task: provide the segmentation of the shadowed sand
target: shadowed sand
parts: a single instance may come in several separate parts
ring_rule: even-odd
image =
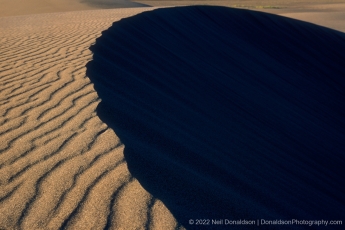
[[[228,219],[242,216],[247,219],[256,214],[266,218],[270,216],[340,218],[344,211],[344,183],[339,179],[343,176],[344,128],[343,113],[344,89],[344,34],[296,21],[244,11],[226,11],[220,8],[191,8],[161,11],[124,20],[108,29],[116,21],[153,8],[137,8],[53,13],[49,12],[91,9],[97,7],[70,0],[28,1],[0,0],[0,229],[158,229],[183,229],[182,224],[187,228],[186,219],[193,217],[217,217],[224,214]],[[343,14],[327,5],[313,14],[302,14],[292,11],[273,11],[279,13],[296,13],[292,17],[305,17],[312,22],[340,30],[343,26]],[[90,47],[105,29],[104,35],[96,43],[93,63]],[[48,13],[39,15],[7,16],[34,13]],[[95,83],[96,91],[86,72]]]
[[[97,109],[98,116],[113,129],[125,145],[124,154],[131,173],[153,195],[163,201],[180,223],[189,228],[199,227],[188,225],[188,219],[298,219],[302,220],[329,219],[345,219],[345,184],[343,179],[345,159],[345,65],[345,34],[309,23],[265,13],[220,7],[197,6],[161,9],[148,12],[116,22],[98,38],[92,47],[93,59],[87,66],[87,73],[101,99]]]
[[[96,6],[102,8],[123,8],[136,7],[140,7],[149,6],[147,5],[138,3],[130,1],[131,0],[81,0],[82,3],[86,3],[92,6]]]

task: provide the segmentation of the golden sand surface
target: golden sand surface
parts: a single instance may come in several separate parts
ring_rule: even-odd
[[[112,130],[98,118],[95,111],[99,99],[90,81],[85,75],[85,65],[92,57],[89,47],[101,33],[117,20],[142,12],[142,8],[102,10],[62,13],[54,13],[0,18],[0,60],[0,171],[0,229],[60,229],[66,227],[70,229],[103,229],[106,225],[110,229],[136,229],[151,225],[153,229],[174,229],[177,223],[162,203],[154,198],[141,187],[136,179],[129,174],[123,154],[123,145]]]
[[[31,1],[13,0],[0,0],[0,17],[5,16],[25,15],[42,13],[63,12],[76,11],[98,9],[119,8],[138,7],[145,6],[145,5],[138,3],[133,2],[129,0],[35,0]]]
[[[339,4],[333,3],[335,4],[320,4],[312,5],[307,8],[303,10],[297,11],[292,10],[284,12],[279,12],[280,15],[297,19],[304,21],[311,22],[315,24],[320,25],[340,31],[345,33],[345,3],[337,3]],[[275,12],[269,11],[271,14]]]
[[[95,9],[95,8],[85,4],[80,3],[80,1],[76,0],[63,0],[59,1],[55,0],[38,0],[32,1],[10,0],[0,0],[0,6],[1,4],[0,13],[0,17],[5,16],[23,15],[43,13],[60,12],[71,11],[82,10]]]
[[[153,8],[136,8],[97,10],[92,6],[73,1],[38,1],[0,0],[0,82],[0,229],[123,229],[183,229],[162,202],[149,194],[129,172],[123,153],[124,146],[114,132],[97,117],[96,108],[100,100],[85,72],[87,62],[91,60],[92,54],[89,48],[101,34],[105,30],[114,22]],[[308,21],[333,28],[345,32],[344,4],[319,4],[304,10],[295,10],[270,9],[270,5],[263,2],[256,9]],[[156,5],[157,1],[136,1],[145,4]],[[176,2],[165,1],[166,5],[176,4]]]

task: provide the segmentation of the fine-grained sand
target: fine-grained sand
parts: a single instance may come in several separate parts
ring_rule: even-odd
[[[32,0],[28,1],[18,0],[0,0],[0,17],[5,16],[9,16],[24,15],[45,13],[60,12],[76,11],[97,9],[112,8],[119,8],[138,7],[147,6],[144,4],[136,3],[129,0]]]
[[[0,18],[0,71],[0,126],[0,229],[59,229],[65,227],[69,229],[102,229],[106,227],[114,229],[136,229],[151,225],[156,229],[174,228],[176,222],[164,205],[147,193],[129,173],[123,155],[123,145],[112,130],[100,120],[95,112],[99,99],[90,81],[85,75],[85,64],[91,60],[90,46],[100,34],[116,20],[144,11],[140,8],[127,10],[91,11],[64,13],[58,13]]]
[[[101,37],[98,47],[104,45],[108,34],[112,32],[109,27],[116,28],[112,23],[139,13],[156,9],[151,7],[123,9],[92,10],[92,5],[80,5],[76,0],[68,10],[88,10],[82,11],[38,14],[19,16],[25,14],[66,10],[57,8],[31,8],[26,12],[24,6],[20,8],[20,13],[14,9],[8,13],[2,8],[0,12],[0,207],[0,229],[120,229],[183,229],[190,226],[184,222],[190,216],[182,214],[199,213],[192,207],[207,208],[210,203],[200,204],[187,203],[192,191],[196,192],[196,198],[205,197],[213,201],[208,195],[220,196],[225,194],[219,185],[224,178],[214,181],[214,177],[221,174],[217,171],[207,174],[208,170],[213,170],[220,160],[201,155],[197,162],[209,162],[212,166],[203,173],[187,165],[196,159],[172,159],[164,154],[150,162],[134,159],[140,167],[132,171],[138,173],[147,166],[148,174],[132,176],[128,169],[127,161],[124,156],[124,144],[121,136],[112,129],[119,121],[114,117],[101,120],[99,115],[109,112],[100,105],[102,91],[96,92],[89,78],[102,72],[89,66],[87,75],[87,65],[92,59],[92,52],[88,49]],[[105,50],[112,48],[110,56],[122,48],[120,62],[128,63],[115,71],[136,72],[137,67],[135,60],[145,62],[140,67],[147,75],[164,72],[185,74],[180,67],[189,62],[169,56],[173,51],[193,50],[196,42],[189,41],[183,50],[178,47],[164,47],[164,42],[151,38],[142,46],[155,52],[170,54],[155,59],[155,64],[146,63],[151,57],[146,59],[134,52],[136,47],[143,45],[141,36],[125,36],[128,30],[121,39],[134,39],[134,42],[124,42],[125,46],[105,46]],[[262,9],[269,12],[308,21],[345,32],[344,4],[334,5],[320,5],[308,10],[284,10]],[[314,194],[322,201],[338,202],[338,211],[342,207],[344,190],[336,190],[336,181],[329,180],[337,167],[322,166],[320,173],[313,169],[314,165],[322,165],[319,160],[307,160],[302,157],[302,163],[298,161],[298,167],[307,166],[308,170],[303,172],[303,178],[312,178],[311,173],[318,176],[314,178],[328,179],[327,186]],[[162,171],[154,171],[168,182],[186,177],[184,184],[191,186],[171,188],[172,184],[162,189],[176,189],[176,200],[170,198],[175,194],[169,194],[158,197],[151,191],[152,185],[143,180],[137,180],[142,176],[146,178],[156,166],[165,160],[169,162]],[[209,142],[208,135],[201,138],[191,135],[186,143],[197,143],[201,152],[222,152],[219,146]],[[180,127],[173,121],[167,125],[182,136],[195,132],[189,127],[199,127],[201,133],[208,124]],[[330,153],[338,151],[342,146],[340,140],[343,126],[338,127],[333,147],[320,141],[319,145],[327,149]],[[152,136],[139,133],[143,131],[150,133],[152,128],[125,126],[129,130],[136,131],[133,140],[143,135],[144,139]],[[247,178],[233,186],[235,190],[244,192],[250,197],[251,190],[242,189],[251,181]],[[183,23],[175,15],[169,19],[173,26],[186,27],[191,34],[194,30]],[[201,181],[206,181],[199,190],[192,186],[195,182],[191,178],[205,174]],[[176,32],[163,23],[156,25],[155,29],[167,28],[166,41]],[[193,94],[178,95],[171,87],[172,96],[169,100],[175,101]],[[340,60],[331,63],[338,72],[342,71],[340,63],[345,58],[339,54]],[[139,141],[144,153],[156,153],[157,149],[151,149]],[[160,63],[170,61],[174,68],[161,68]],[[136,156],[137,149],[127,148],[127,156]],[[132,96],[146,102],[139,89]],[[194,66],[203,73],[208,72],[207,65]],[[103,57],[95,61],[111,62],[106,53],[102,53]],[[233,161],[233,168],[242,169],[241,161]],[[324,113],[330,123],[338,121],[330,119],[335,113]],[[134,35],[142,29],[130,23]],[[169,199],[167,203],[172,206],[173,214],[166,207],[164,198]],[[134,82],[121,82],[124,90]],[[324,137],[333,136],[329,129],[325,128]],[[320,86],[324,94],[328,90],[315,83],[315,93]],[[268,71],[258,66],[258,75]],[[210,34],[198,34],[197,37],[206,39]],[[249,55],[258,51],[247,46]],[[339,164],[345,160],[342,156],[336,155]],[[332,35],[327,31],[324,38],[325,42]],[[141,104],[137,109],[142,112],[147,108]],[[199,114],[207,122],[208,113]],[[328,193],[335,196],[336,201],[324,195]],[[179,150],[189,149],[188,145],[175,148]],[[158,103],[152,111],[166,105]],[[239,216],[234,211],[226,217]],[[112,81],[105,81],[112,90]],[[338,101],[333,101],[332,108],[336,108]],[[172,134],[179,144],[179,135]],[[267,171],[270,167],[260,160]],[[208,22],[204,17],[200,17],[200,22]],[[208,28],[210,32],[217,34],[217,30]],[[131,101],[131,91],[125,100]],[[316,182],[307,181],[312,188]],[[159,92],[158,88],[151,88],[152,92]],[[259,188],[253,180],[252,188]],[[290,210],[287,206],[278,206],[283,209]],[[223,163],[232,161],[225,157]],[[335,159],[328,157],[328,164]],[[276,57],[277,63],[285,63]],[[258,189],[267,197],[264,189]],[[238,64],[243,70],[248,67]],[[122,123],[128,126],[128,119]],[[149,26],[148,32],[155,31]],[[141,83],[148,86],[144,79]],[[168,82],[172,88],[174,82]],[[284,169],[277,169],[278,174]],[[112,68],[108,75],[114,73]],[[243,170],[249,175],[251,171]],[[264,203],[269,201],[257,199]],[[293,189],[287,186],[286,191]],[[176,206],[180,212],[176,214]],[[276,203],[279,197],[274,197]]]

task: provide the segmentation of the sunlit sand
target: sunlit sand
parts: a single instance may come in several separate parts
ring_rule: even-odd
[[[254,11],[229,11],[211,8],[170,8],[160,15],[157,7],[143,7],[155,1],[117,1],[124,8],[100,10],[114,6],[66,1],[33,1],[1,0],[0,16],[0,229],[181,229],[198,227],[187,222],[192,218],[316,218],[329,213],[329,218],[340,218],[345,212],[343,174],[345,144],[344,123],[344,98],[345,22],[345,3],[325,4],[320,1],[310,7],[307,3],[295,7],[291,4],[283,8],[239,6]],[[261,14],[260,11],[287,16],[284,20]],[[218,16],[237,28],[219,23]],[[270,47],[260,32],[276,46]],[[287,19],[293,18],[314,23],[312,24]],[[275,41],[271,35],[279,36],[281,43]],[[263,110],[265,103],[272,107]],[[310,205],[317,198],[319,203]]]

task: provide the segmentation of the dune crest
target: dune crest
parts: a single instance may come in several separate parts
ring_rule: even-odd
[[[187,224],[189,219],[288,219],[343,219],[345,211],[344,189],[345,137],[344,108],[345,94],[345,34],[309,23],[265,13],[221,7],[193,6],[162,9],[147,12],[115,22],[91,47],[94,59],[87,64],[87,74],[102,101],[97,108],[97,115],[113,129],[125,145],[124,154],[131,174],[154,196],[160,199],[180,222],[188,228],[198,228]]]

